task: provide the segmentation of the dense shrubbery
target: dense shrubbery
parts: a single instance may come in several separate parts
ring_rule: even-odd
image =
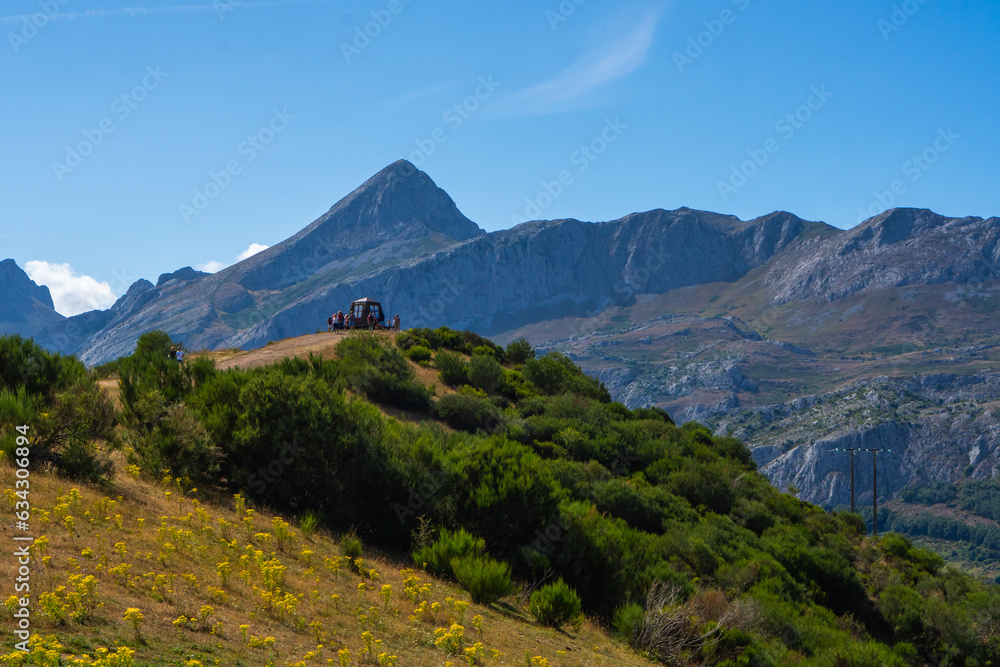
[[[430,393],[426,387],[415,380],[415,375],[402,352],[397,348],[383,344],[376,336],[349,336],[336,347],[339,358],[338,372],[350,388],[364,394],[373,401],[387,403],[403,408],[427,411],[430,406]]]
[[[560,624],[575,618],[574,590],[583,609],[613,624],[621,639],[664,659],[700,664],[757,665],[804,662],[822,665],[955,663],[982,664],[1000,651],[1000,591],[942,566],[941,560],[895,534],[869,540],[859,515],[829,514],[774,489],[756,469],[744,444],[692,423],[677,427],[661,409],[631,410],[610,400],[606,389],[559,353],[533,358],[523,344],[505,350],[471,334],[435,329],[404,332],[393,347],[365,335],[344,338],[336,360],[290,360],[265,368],[217,372],[207,363],[184,368],[162,363],[164,336],[152,336],[131,358],[120,360],[123,406],[119,419],[131,456],[153,475],[159,467],[237,489],[279,511],[320,513],[332,528],[359,530],[367,544],[412,550],[415,562],[438,574],[457,578],[479,601],[493,602],[511,591],[510,579],[563,582],[537,591],[531,608],[541,622]],[[19,384],[0,386],[0,419],[10,424],[31,415],[76,385],[58,378],[79,376],[71,362],[56,373],[44,361],[37,376],[50,379],[47,392],[26,393]],[[433,402],[402,350],[433,349],[435,366],[458,391]],[[409,423],[387,418],[368,400],[436,415],[442,422]],[[958,497],[979,513],[993,512],[987,486]],[[80,414],[89,399],[85,392],[64,397],[69,413]],[[993,548],[993,538],[984,533],[981,548]]]
[[[8,457],[16,445],[16,426],[27,425],[32,438],[31,465],[51,464],[59,473],[70,478],[98,482],[103,481],[112,467],[106,455],[114,445],[111,431],[114,424],[114,410],[109,399],[77,359],[47,352],[33,341],[16,336],[0,336],[0,450]]]

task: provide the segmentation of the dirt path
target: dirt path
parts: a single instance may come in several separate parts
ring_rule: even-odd
[[[207,356],[215,360],[217,369],[222,370],[233,368],[252,368],[272,364],[289,357],[308,358],[311,353],[326,359],[333,358],[336,345],[347,336],[356,335],[370,335],[361,331],[349,333],[321,333],[280,340],[254,350],[237,352],[229,351],[190,355],[193,356]],[[393,340],[396,332],[376,332],[376,335]]]

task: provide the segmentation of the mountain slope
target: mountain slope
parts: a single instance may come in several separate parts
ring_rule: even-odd
[[[0,261],[0,294],[4,295],[0,301],[0,331],[28,336],[32,336],[41,329],[56,324],[66,319],[54,310],[54,305],[48,287],[38,285],[11,259]]]

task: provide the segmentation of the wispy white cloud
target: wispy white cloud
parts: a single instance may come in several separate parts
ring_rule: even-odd
[[[235,262],[240,262],[253,256],[260,252],[269,248],[271,246],[257,243],[251,243],[248,248],[236,256]],[[195,266],[194,268],[200,271],[204,271],[210,273],[215,273],[231,265],[233,262],[226,263],[214,260],[212,260]]]
[[[598,91],[608,84],[638,70],[643,64],[654,41],[657,25],[663,10],[658,10],[648,13],[625,33],[609,40],[549,80],[518,91],[498,103],[495,112],[505,116],[539,115],[566,111],[591,103]]]
[[[227,0],[219,0],[213,3],[180,5],[157,7],[129,7],[113,9],[91,9],[82,11],[60,12],[46,15],[49,21],[68,21],[80,19],[95,19],[100,18],[167,15],[210,11],[219,12],[219,6]],[[249,7],[265,7],[312,3],[322,3],[335,2],[341,0],[257,0],[229,4],[233,9]],[[36,12],[29,14],[12,15],[0,17],[0,25],[20,24],[43,12]]]
[[[68,263],[58,264],[41,261],[28,261],[25,265],[25,271],[34,282],[49,287],[56,311],[65,316],[70,316],[96,309],[108,309],[117,299],[109,283],[98,281],[90,276],[78,274]]]

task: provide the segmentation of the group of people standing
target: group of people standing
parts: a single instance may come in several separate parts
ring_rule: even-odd
[[[174,345],[168,355],[169,358],[178,362],[178,364],[183,365],[184,352],[182,347],[178,345]]]
[[[350,312],[345,316],[341,310],[328,318],[328,331],[339,331],[352,328],[354,320],[353,316]]]
[[[328,318],[328,331],[336,332],[355,328],[356,324],[356,319],[351,311],[345,315],[341,310]],[[369,310],[366,323],[369,331],[373,331],[387,328],[396,331],[400,331],[401,322],[399,314],[396,314],[387,327],[383,326],[376,316],[374,310]]]

